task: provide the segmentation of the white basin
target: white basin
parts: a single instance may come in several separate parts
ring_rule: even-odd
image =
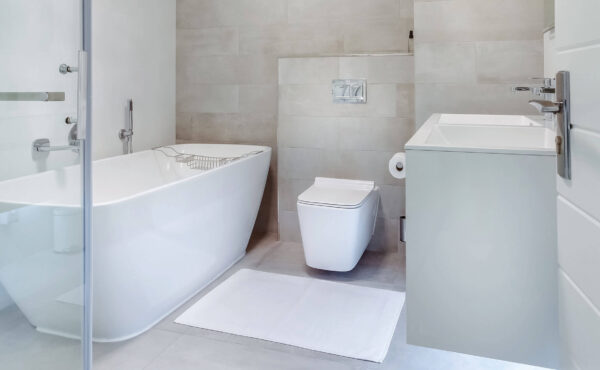
[[[452,125],[489,125],[512,126],[543,126],[543,117],[535,116],[509,115],[487,115],[465,114],[440,114],[439,124]]]
[[[461,115],[436,114],[431,117],[418,131],[406,145],[406,150],[433,150],[471,152],[502,153],[548,155],[555,155],[555,133],[534,119],[524,116]]]

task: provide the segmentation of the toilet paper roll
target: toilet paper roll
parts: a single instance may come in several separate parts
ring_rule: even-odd
[[[389,160],[389,171],[392,176],[397,179],[404,179],[406,176],[406,157],[405,153],[397,153]]]

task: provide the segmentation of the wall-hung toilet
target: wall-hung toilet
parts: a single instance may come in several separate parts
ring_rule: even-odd
[[[374,232],[379,202],[379,194],[378,189],[372,181],[367,181],[321,178],[316,178],[314,184],[299,196],[297,204],[302,241],[307,265],[317,269],[342,272],[351,270],[355,267],[366,248]]]

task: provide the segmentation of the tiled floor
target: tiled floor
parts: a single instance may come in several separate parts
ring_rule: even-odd
[[[145,334],[126,342],[94,345],[94,369],[99,370],[159,370],[240,369],[281,370],[288,369],[335,370],[339,369],[374,370],[378,369],[411,370],[496,370],[529,369],[529,367],[499,361],[408,345],[405,340],[406,324],[405,312],[401,314],[387,358],[383,364],[378,364],[346,358],[275,343],[175,324],[173,320],[205,294],[241,268],[248,268],[280,273],[314,277],[373,287],[404,291],[404,260],[401,254],[366,253],[355,270],[349,273],[330,273],[313,270],[305,266],[301,246],[293,243],[279,243],[272,236],[252,241],[247,256],[202,292]],[[51,369],[67,370],[59,365],[60,358],[77,355],[78,346],[77,342],[38,333],[29,326],[17,310],[13,309],[11,320],[2,319],[4,312],[0,312],[0,330],[3,331],[12,325],[9,336],[0,335],[0,368],[4,370]],[[42,350],[49,345],[52,352]],[[30,351],[32,356],[26,356],[26,351]],[[24,341],[19,344],[20,336]],[[20,348],[16,354],[14,348]]]

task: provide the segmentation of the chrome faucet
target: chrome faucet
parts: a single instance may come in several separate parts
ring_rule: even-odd
[[[69,145],[57,146],[50,146],[50,140],[47,138],[38,139],[34,141],[32,146],[34,151],[39,152],[49,152],[58,151],[71,150],[74,152],[79,153],[80,147],[80,142],[77,138],[77,133],[78,127],[75,123],[69,132],[68,139]]]
[[[543,85],[534,87],[530,86],[515,86],[511,88],[511,92],[530,92],[534,95],[539,96],[546,96],[549,94],[555,94],[556,92],[555,83],[555,79],[551,78],[532,78],[530,80],[541,81]]]
[[[541,113],[557,113],[561,112],[563,102],[554,102],[546,100],[531,100],[530,99],[529,104],[533,106]]]
[[[133,153],[132,139],[134,134],[133,127],[133,101],[131,98],[128,103],[129,107],[129,121],[128,128],[120,130],[118,135],[120,140],[124,142],[124,146],[123,150],[124,154],[129,154]]]

